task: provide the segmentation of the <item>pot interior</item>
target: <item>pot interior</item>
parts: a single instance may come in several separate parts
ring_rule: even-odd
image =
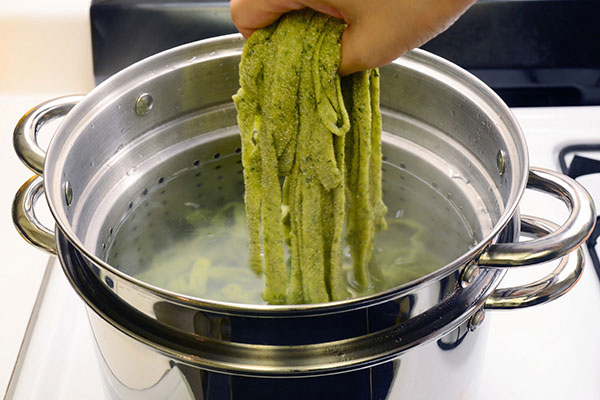
[[[103,83],[69,114],[49,148],[46,166],[46,187],[50,206],[62,230],[93,257],[130,276],[137,277],[149,284],[188,296],[245,303],[261,303],[262,279],[252,274],[245,263],[247,256],[239,133],[231,97],[237,90],[238,63],[242,42],[238,37],[179,48],[141,62]],[[376,238],[374,277],[377,291],[405,284],[452,264],[457,265],[492,239],[512,215],[524,188],[527,168],[526,148],[515,121],[502,103],[481,84],[457,68],[423,52],[413,52],[381,69],[381,102],[383,118],[383,187],[390,228]],[[68,185],[73,195],[68,205],[64,193]]]
[[[262,303],[263,277],[252,272],[247,263],[247,230],[243,200],[243,182],[239,143],[239,133],[235,125],[211,133],[199,143],[181,148],[182,152],[159,163],[150,159],[151,167],[135,179],[127,194],[119,194],[119,201],[103,220],[99,240],[95,240],[96,254],[116,268],[147,283],[189,296],[242,303]],[[486,205],[482,202],[476,205],[465,201],[476,194],[465,192],[469,186],[461,187],[468,178],[447,179],[446,174],[449,166],[437,157],[438,165],[433,164],[434,155],[398,138],[397,143],[384,142],[384,199],[388,207],[388,229],[377,234],[372,269],[374,288],[363,292],[352,282],[351,261],[347,248],[344,263],[347,279],[355,297],[392,288],[426,275],[460,256],[478,242],[492,226],[489,214],[499,210],[480,212]],[[229,108],[228,121],[235,122],[235,109]],[[176,127],[171,127],[162,134],[169,136]]]

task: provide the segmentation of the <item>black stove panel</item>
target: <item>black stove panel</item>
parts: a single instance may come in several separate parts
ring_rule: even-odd
[[[600,0],[480,0],[447,31],[422,47],[427,50],[439,55],[469,70],[497,92],[509,106],[555,106],[600,104]],[[145,57],[181,44],[219,35],[237,32],[229,16],[229,1],[177,0],[92,0],[91,12],[92,40],[96,83],[100,82],[121,69]]]
[[[177,0],[93,0],[90,13],[94,70],[95,79],[97,84],[124,68],[144,58],[176,46],[206,38],[237,32],[229,14],[229,1]]]

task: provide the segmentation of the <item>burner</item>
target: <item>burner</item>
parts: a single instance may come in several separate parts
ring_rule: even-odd
[[[559,155],[560,166],[563,173],[575,179],[582,176],[596,174],[600,174],[600,160],[579,155],[578,153],[600,152],[600,144],[579,144],[566,146],[560,150]],[[598,276],[600,279],[600,262],[596,248],[597,242],[600,235],[600,215],[596,220],[596,226],[586,242],[587,247],[595,269]],[[567,167],[567,159],[572,153],[573,157],[569,165]]]

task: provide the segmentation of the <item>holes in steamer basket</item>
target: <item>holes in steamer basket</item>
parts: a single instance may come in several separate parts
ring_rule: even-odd
[[[146,183],[138,186],[135,197],[124,203],[124,217],[129,221],[138,220],[124,229],[134,234],[130,237],[119,233],[122,227],[117,227],[108,237],[104,238],[106,245],[105,251],[110,253],[109,261],[113,266],[118,262],[119,252],[122,258],[128,251],[123,251],[129,244],[132,248],[128,252],[133,252],[143,243],[142,239],[136,240],[136,235],[146,235],[150,238],[152,233],[147,231],[158,225],[152,223],[151,219],[156,219],[160,223],[177,223],[176,219],[180,217],[180,210],[174,208],[167,211],[167,206],[172,206],[180,201],[189,201],[186,205],[190,207],[212,207],[214,203],[223,204],[232,196],[242,195],[238,191],[243,187],[242,174],[242,162],[240,158],[241,148],[232,146],[225,153],[215,152],[185,160],[183,168],[172,175],[164,171],[160,172],[150,179],[152,183]],[[144,250],[147,245],[156,241],[156,237],[141,246]],[[229,182],[230,174],[237,177]],[[182,186],[179,182],[186,182]],[[174,196],[172,200],[170,195]]]

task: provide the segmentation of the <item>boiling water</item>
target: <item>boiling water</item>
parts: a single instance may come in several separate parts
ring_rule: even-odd
[[[148,192],[145,188],[142,198],[134,204],[130,203],[121,223],[115,230],[111,244],[107,249],[105,257],[110,264],[126,273],[155,286],[193,297],[250,304],[262,304],[263,277],[254,273],[248,266],[247,231],[243,202],[243,181],[239,154],[233,154],[202,164],[197,162],[188,169],[169,179],[160,179],[158,185]],[[478,239],[458,206],[452,202],[450,196],[440,194],[434,185],[424,182],[404,168],[383,161],[384,200],[388,208],[388,229],[376,235],[371,273],[373,286],[369,288],[358,288],[352,280],[352,261],[346,248],[344,266],[352,296],[359,296],[389,289],[423,276],[441,267],[469,249]]]

